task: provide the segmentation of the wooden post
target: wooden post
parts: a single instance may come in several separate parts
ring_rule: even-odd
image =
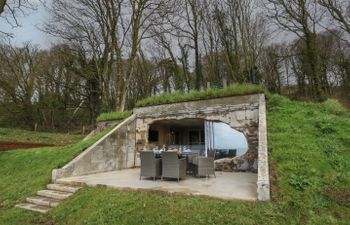
[[[207,82],[207,89],[210,89],[210,82]]]
[[[227,79],[226,78],[222,78],[223,86],[223,88],[226,88],[227,86]]]

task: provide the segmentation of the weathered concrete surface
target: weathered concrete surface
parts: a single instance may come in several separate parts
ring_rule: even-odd
[[[57,179],[64,177],[77,176],[87,174],[103,172],[134,167],[135,165],[136,154],[135,149],[135,117],[131,116],[120,124],[97,142],[82,153],[62,168],[53,170],[52,177],[53,183]]]
[[[158,180],[154,181],[151,179],[139,179],[140,169],[136,168],[97,174],[59,179],[58,182],[68,184],[84,183],[90,186],[102,185],[108,187],[119,189],[150,190],[160,191],[172,193],[180,193],[186,195],[190,195],[207,196],[215,198],[230,200],[244,200],[253,201],[257,200],[256,187],[257,174],[253,173],[238,173],[216,172],[216,178],[212,177],[208,179],[206,178],[197,178],[187,175],[185,179],[178,182],[174,180],[165,181]]]
[[[258,157],[258,171],[257,188],[258,200],[261,201],[269,201],[270,199],[270,187],[269,174],[268,157],[267,138],[267,134],[266,111],[266,106],[265,97],[262,93],[260,96],[259,103],[259,134]]]

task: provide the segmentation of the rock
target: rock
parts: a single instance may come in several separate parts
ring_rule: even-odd
[[[249,162],[248,164],[247,155],[248,155],[246,152],[246,154],[239,156],[237,156],[232,159],[233,165],[233,170],[236,171],[247,171],[249,168]]]
[[[232,158],[221,158],[223,159],[219,159],[214,161],[215,169],[216,171],[231,172],[234,170],[232,169],[233,165]]]

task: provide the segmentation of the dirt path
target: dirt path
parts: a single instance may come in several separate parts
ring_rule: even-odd
[[[0,151],[4,151],[18,149],[26,149],[42,147],[48,147],[57,146],[52,144],[34,143],[16,142],[1,142],[0,140]]]

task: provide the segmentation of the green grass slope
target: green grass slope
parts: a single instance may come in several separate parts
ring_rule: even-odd
[[[6,128],[0,128],[0,143],[1,141],[12,142],[17,142],[40,143],[47,144],[62,145],[66,145],[76,143],[76,142],[81,140],[84,136],[82,135],[62,133],[57,133],[39,132],[29,131],[20,129]]]
[[[89,140],[65,147],[51,147],[25,150],[16,150],[5,152],[0,152],[0,225],[11,224],[38,224],[42,217],[35,213],[27,212],[17,208],[13,208],[15,204],[19,203],[25,200],[25,198],[33,195],[39,190],[45,187],[50,182],[52,169],[61,167],[63,166],[85,149],[94,143],[111,129],[106,129],[106,130],[97,135]]]
[[[61,151],[54,151],[50,149],[8,152],[0,153],[0,220],[0,224],[129,224],[311,224],[349,224],[350,218],[350,120],[349,113],[344,110],[334,101],[318,104],[295,102],[273,94],[268,101],[268,141],[270,154],[272,201],[268,203],[260,203],[233,201],[224,201],[199,197],[194,197],[145,192],[126,192],[103,188],[85,188],[46,215],[34,213],[12,208],[17,202],[34,193],[46,184],[50,177],[51,169],[63,163],[80,150],[65,149]]]

